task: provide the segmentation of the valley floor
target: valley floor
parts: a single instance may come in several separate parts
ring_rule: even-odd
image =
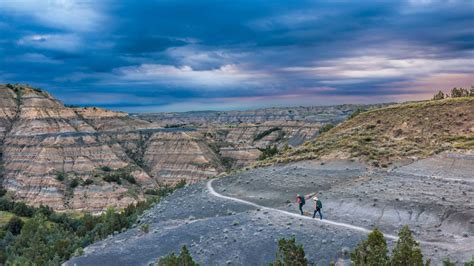
[[[310,161],[256,169],[188,186],[176,192],[144,214],[139,223],[150,225],[150,233],[142,233],[138,226],[125,232],[112,236],[85,249],[85,255],[71,259],[66,265],[146,265],[173,251],[178,251],[181,245],[187,245],[196,261],[203,265],[264,265],[274,260],[278,238],[295,236],[298,242],[303,244],[309,260],[316,265],[328,265],[330,261],[348,261],[348,251],[353,249],[357,243],[366,237],[368,231],[378,226],[386,235],[387,240],[391,246],[399,229],[407,223],[421,244],[425,257],[432,259],[436,266],[445,256],[460,262],[469,260],[474,253],[474,198],[473,155],[442,154],[416,163],[388,171],[368,169],[363,165],[348,161],[336,161],[328,162]],[[323,222],[300,216],[294,202],[296,193],[307,194],[316,192],[323,203]],[[311,212],[312,202],[308,200],[304,211]],[[448,166],[435,168],[443,163]]]

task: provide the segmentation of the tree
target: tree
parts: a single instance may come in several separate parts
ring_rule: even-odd
[[[465,97],[469,96],[470,93],[469,92],[467,89],[459,88],[453,88],[451,91],[451,96],[452,98],[461,97]]]
[[[376,228],[368,235],[368,239],[361,242],[351,254],[351,259],[354,265],[374,266],[389,265],[389,259],[388,255],[387,244],[382,233]]]
[[[399,238],[392,252],[391,264],[394,266],[424,266],[423,260],[423,256],[420,249],[419,245],[413,237],[412,233],[408,227],[409,226],[404,226],[399,233]]]
[[[433,96],[433,100],[440,100],[445,98],[445,96],[443,92],[441,91],[438,92],[438,93]]]
[[[474,255],[471,260],[471,261],[466,262],[465,261],[464,266],[474,266]]]
[[[198,266],[200,265],[195,262],[194,262],[186,246],[182,246],[181,252],[179,256],[178,256],[173,252],[166,256],[161,258],[157,264],[159,266]]]
[[[24,223],[19,217],[15,216],[13,216],[6,225],[5,228],[14,235],[16,235],[20,234],[22,228],[24,224]]]
[[[284,238],[280,239],[278,243],[279,248],[276,254],[276,258],[275,262],[269,265],[276,266],[304,266],[308,265],[308,261],[305,257],[305,253],[302,244],[297,244],[294,237],[288,240]]]

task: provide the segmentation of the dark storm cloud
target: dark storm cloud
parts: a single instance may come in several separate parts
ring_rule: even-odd
[[[313,99],[315,103],[337,103],[363,99],[367,101],[396,100],[426,96],[442,86],[466,86],[473,82],[474,24],[472,16],[474,9],[471,0],[431,1],[427,0],[395,1],[194,1],[190,0],[178,1],[61,1],[7,0],[0,2],[0,82],[23,82],[46,88],[68,103],[90,104],[127,110],[170,110],[215,108],[261,106],[280,104],[285,98],[288,105],[300,104]],[[246,105],[247,100],[256,102]]]

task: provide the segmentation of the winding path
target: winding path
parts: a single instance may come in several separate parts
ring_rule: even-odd
[[[248,201],[228,196],[223,195],[215,191],[211,184],[217,179],[212,179],[207,182],[207,188],[210,194],[216,197],[237,202],[255,207],[264,210],[276,212],[289,216],[297,218],[304,219],[327,224],[335,226],[343,227],[352,230],[357,231],[368,234],[373,231],[366,228],[344,223],[329,220],[325,219],[324,220],[316,219],[307,216],[303,216],[299,214],[286,211],[274,208],[264,206]],[[430,242],[422,241],[417,241],[420,243],[426,245],[430,245],[447,248],[453,248],[453,246],[447,243]],[[398,236],[393,235],[384,233],[385,238],[393,240],[399,240]]]

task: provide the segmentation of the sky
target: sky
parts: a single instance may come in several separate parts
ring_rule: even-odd
[[[139,0],[0,0],[0,83],[25,83],[45,89],[67,104],[102,107],[131,112],[247,109],[274,106],[326,105],[348,103],[368,103],[428,99],[436,90],[474,86],[474,0],[369,0],[294,1],[266,0]]]

